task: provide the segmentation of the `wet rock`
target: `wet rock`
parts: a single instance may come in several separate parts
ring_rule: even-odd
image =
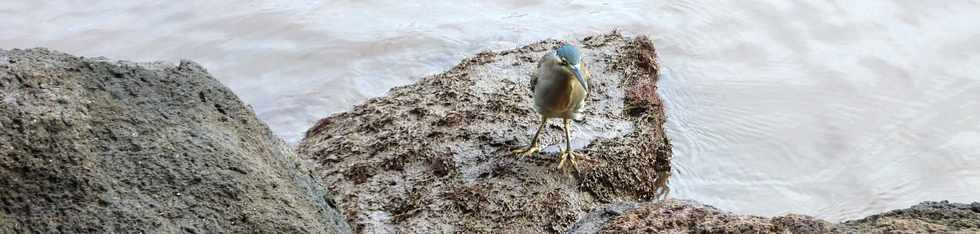
[[[182,62],[178,65],[127,63],[77,57],[43,49],[0,50],[0,204],[0,232],[11,233],[324,233],[350,232],[349,228],[318,180],[290,149],[256,118],[253,112],[201,67],[191,62]]]
[[[874,215],[861,219],[834,224],[808,216],[792,214],[769,218],[758,216],[734,214],[692,201],[668,199],[663,201],[623,204],[619,204],[612,209],[620,209],[604,218],[583,219],[571,232],[576,233],[731,233],[980,233],[980,203],[963,204],[946,202],[924,202],[907,209],[901,209]]]
[[[770,218],[748,215],[737,215],[692,201],[668,199],[664,201],[645,203],[607,221],[598,233],[829,233],[832,229],[832,225],[828,222],[816,219],[812,217],[793,214]]]
[[[656,88],[658,66],[654,46],[645,36],[628,38],[616,33],[589,37],[575,43],[583,46],[584,58],[593,74],[591,95],[583,119],[573,125],[573,146],[594,160],[579,162],[578,172],[556,170],[558,147],[561,143],[560,121],[553,120],[542,135],[545,152],[537,156],[522,158],[507,155],[510,150],[528,144],[539,120],[532,107],[529,77],[539,57],[560,45],[558,41],[543,41],[512,50],[480,53],[444,73],[427,77],[415,84],[392,89],[387,96],[372,99],[350,111],[325,118],[309,130],[299,147],[301,156],[318,161],[317,171],[356,231],[367,232],[518,232],[523,233],[564,232],[590,212],[616,202],[639,202],[652,200],[665,194],[670,171],[671,145],[663,133],[664,113]]]
[[[645,37],[625,37],[617,33],[589,37],[575,43],[583,46],[586,61],[593,74],[592,91],[584,118],[574,124],[573,147],[595,159],[581,162],[577,172],[556,170],[558,148],[561,143],[561,130],[557,119],[548,125],[542,137],[545,153],[532,157],[522,158],[507,155],[510,150],[528,144],[536,126],[537,117],[531,107],[529,76],[541,55],[557,47],[560,41],[543,41],[512,50],[480,53],[443,73],[424,78],[416,84],[394,88],[384,97],[372,99],[350,111],[327,117],[308,130],[299,148],[300,156],[317,161],[316,173],[334,194],[338,205],[356,232],[375,233],[435,233],[460,232],[543,233],[865,233],[976,232],[978,204],[923,203],[910,209],[891,212],[841,224],[834,224],[808,216],[792,214],[770,217],[734,214],[692,201],[668,199],[660,200],[667,191],[666,183],[670,175],[671,146],[663,131],[664,111],[656,91],[659,67],[653,43]]]
[[[861,219],[844,222],[838,226],[838,232],[846,233],[980,233],[980,203],[974,202],[969,204],[953,203],[946,201],[936,202],[928,201],[913,206],[907,209],[900,209],[874,215]]]
[[[622,215],[626,212],[638,208],[640,204],[633,202],[626,202],[624,203],[614,203],[602,208],[594,209],[576,222],[569,230],[568,233],[581,234],[596,233],[611,219]]]

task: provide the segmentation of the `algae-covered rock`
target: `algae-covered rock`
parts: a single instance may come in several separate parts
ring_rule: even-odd
[[[774,217],[765,217],[732,213],[701,204],[695,201],[667,199],[663,201],[624,204],[619,206],[618,210],[612,209],[603,212],[607,217],[592,215],[590,219],[584,219],[574,226],[572,233],[980,233],[980,203],[975,202],[968,204],[944,202],[924,202],[906,209],[899,209],[869,216],[865,218],[835,224],[809,216],[790,214]]]
[[[592,75],[592,91],[582,120],[575,123],[573,129],[573,146],[594,160],[579,162],[578,172],[556,170],[558,147],[561,143],[560,121],[554,119],[542,135],[545,152],[537,156],[522,158],[508,155],[510,150],[528,144],[537,125],[538,117],[532,108],[529,77],[540,57],[558,46],[561,42],[549,40],[506,51],[480,53],[444,73],[426,77],[416,84],[395,88],[384,97],[372,99],[350,111],[325,118],[309,130],[299,148],[302,156],[317,161],[320,167],[316,169],[355,229],[364,232],[454,232],[489,231],[534,233],[541,232],[563,232],[588,212],[618,201],[646,201],[664,195],[670,171],[671,148],[663,130],[664,111],[656,91],[658,66],[652,42],[644,36],[629,38],[616,33],[589,37],[572,43],[580,45]]]
[[[926,201],[906,209],[900,209],[873,215],[861,219],[844,222],[838,228],[838,232],[865,233],[980,233],[980,201],[967,204],[944,201],[937,202]]]
[[[831,223],[808,216],[791,214],[783,216],[768,218],[759,216],[734,214],[692,201],[668,199],[663,201],[640,204],[636,208],[626,211],[602,224],[599,233],[829,233],[832,229]]]
[[[256,118],[252,111],[201,67],[191,62],[182,62],[176,66],[161,64],[139,64],[82,58],[43,49],[0,50],[0,204],[0,233],[27,233],[313,233],[350,232],[349,228],[317,180],[290,149]]]

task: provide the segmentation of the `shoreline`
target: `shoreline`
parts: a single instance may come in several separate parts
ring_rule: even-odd
[[[534,123],[526,81],[529,68],[540,55],[558,45],[559,41],[548,40],[505,51],[480,53],[443,73],[429,76],[414,84],[394,88],[384,96],[368,100],[349,111],[331,115],[310,128],[298,150],[290,149],[242,102],[201,67],[187,60],[177,65],[115,61],[74,56],[44,49],[0,50],[0,127],[0,185],[8,189],[0,193],[0,231],[103,232],[142,230],[148,232],[215,232],[241,230],[293,231],[302,233],[335,232],[426,232],[453,231],[572,232],[577,233],[663,231],[723,233],[738,232],[776,233],[955,232],[980,232],[980,203],[924,202],[918,205],[836,224],[795,213],[773,217],[734,214],[692,201],[661,198],[670,174],[671,149],[662,126],[666,118],[660,98],[656,93],[659,67],[654,43],[642,36],[627,37],[615,32],[588,37],[575,43],[582,45],[594,74],[596,92],[582,122],[575,122],[577,146],[599,162],[572,172],[556,171],[556,152],[548,150],[535,158],[504,157],[508,149],[528,143]],[[550,145],[558,132],[553,122],[542,139]]]

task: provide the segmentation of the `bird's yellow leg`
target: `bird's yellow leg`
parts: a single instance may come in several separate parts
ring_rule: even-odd
[[[539,137],[541,133],[547,122],[547,118],[542,116],[539,127],[536,132],[529,146],[512,151],[512,155],[525,156],[530,156],[540,151],[539,141]]]
[[[585,158],[585,156],[574,152],[571,145],[570,136],[570,127],[571,119],[563,119],[565,138],[566,145],[565,150],[562,151],[560,155],[560,161],[557,169],[562,169],[566,159],[569,160],[573,168],[577,169],[576,158]]]

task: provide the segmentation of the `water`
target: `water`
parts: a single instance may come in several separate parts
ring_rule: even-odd
[[[837,221],[907,206],[923,200],[980,201],[980,126],[978,120],[980,91],[980,4],[976,1],[837,1],[801,3],[771,0],[751,1],[568,1],[548,3],[541,1],[502,1],[478,3],[434,2],[423,4],[392,0],[344,1],[50,1],[0,0],[0,48],[48,47],[80,55],[143,61],[189,59],[200,62],[251,106],[276,132],[293,143],[299,140],[304,130],[321,117],[346,110],[366,98],[383,95],[386,90],[447,69],[466,56],[482,50],[506,49],[546,38],[570,39],[619,28],[634,34],[649,34],[655,40],[665,69],[660,91],[668,106],[668,133],[675,146],[675,177],[671,180],[672,197],[695,199],[725,209],[761,215],[776,215],[791,211]]]

